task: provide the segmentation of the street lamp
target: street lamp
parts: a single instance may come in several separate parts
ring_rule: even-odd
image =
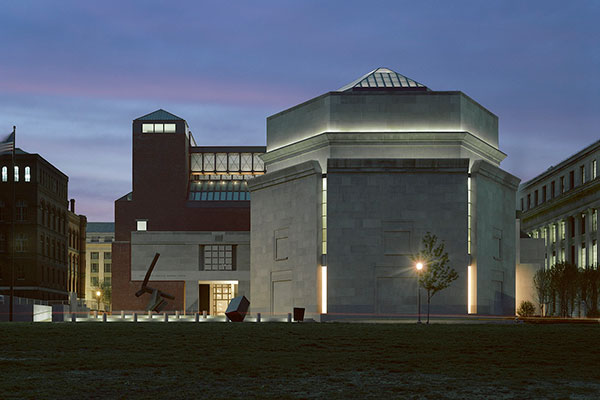
[[[99,312],[99,302],[101,294],[102,294],[100,290],[98,290],[96,291],[97,303],[97,309]]]
[[[418,322],[416,323],[420,324],[421,322],[420,303],[420,284],[419,279],[420,281],[420,275],[423,268],[423,264],[421,262],[417,262],[416,266],[417,272],[417,276],[418,296]]]

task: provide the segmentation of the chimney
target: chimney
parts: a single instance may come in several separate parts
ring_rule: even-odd
[[[73,213],[75,213],[75,199],[70,199],[70,211]]]

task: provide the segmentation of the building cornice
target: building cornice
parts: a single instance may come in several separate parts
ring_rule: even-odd
[[[476,160],[473,165],[471,169],[471,174],[473,175],[478,174],[493,180],[498,183],[516,191],[519,185],[520,179],[509,173],[495,166],[484,160]]]
[[[248,186],[251,192],[254,191],[261,190],[268,187],[313,175],[321,176],[322,170],[318,162],[314,160],[310,160],[299,164],[257,177],[248,181]]]

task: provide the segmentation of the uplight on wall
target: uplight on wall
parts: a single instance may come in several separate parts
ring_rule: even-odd
[[[477,289],[476,282],[477,278],[476,271],[476,267],[472,266],[468,266],[468,314],[477,314],[477,306],[476,297]]]
[[[326,314],[327,312],[327,267],[322,265],[321,270],[321,314]]]

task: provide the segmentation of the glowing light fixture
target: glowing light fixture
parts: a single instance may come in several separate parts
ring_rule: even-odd
[[[321,313],[326,315],[327,311],[327,267],[322,265],[321,270]]]

